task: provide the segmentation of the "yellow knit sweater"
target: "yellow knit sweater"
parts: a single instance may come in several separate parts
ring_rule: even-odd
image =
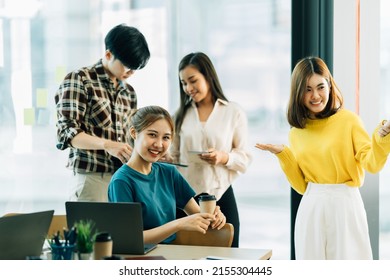
[[[289,135],[290,147],[285,147],[283,151],[277,155],[281,166],[287,177],[291,185],[298,193],[302,194],[305,192],[308,182],[324,184],[345,184],[352,187],[360,187],[364,181],[364,169],[373,174],[379,172],[383,167],[390,151],[390,134],[382,138],[376,133],[379,127],[376,128],[371,140],[366,131],[360,118],[354,113],[346,109],[342,109],[334,115],[326,119],[314,120],[309,120],[304,129],[292,128]]]

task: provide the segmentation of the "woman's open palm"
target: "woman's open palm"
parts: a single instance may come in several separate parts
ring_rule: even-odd
[[[277,154],[283,151],[284,147],[284,145],[265,144],[260,143],[256,143],[255,147],[262,150],[268,151],[272,153]]]

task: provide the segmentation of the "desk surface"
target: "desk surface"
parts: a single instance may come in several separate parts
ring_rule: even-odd
[[[203,259],[209,256],[218,257],[225,259],[231,259],[254,260],[266,260],[271,258],[272,254],[272,250],[268,249],[254,249],[240,248],[218,247],[198,246],[176,245],[170,245],[158,244],[156,248],[145,255],[146,257],[157,256],[162,256],[168,260],[184,260],[199,259]],[[126,255],[126,257],[136,257],[133,255]]]

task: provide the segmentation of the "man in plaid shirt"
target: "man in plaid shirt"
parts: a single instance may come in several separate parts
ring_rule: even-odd
[[[58,119],[57,126],[58,149],[63,150],[69,148],[69,157],[67,167],[73,170],[72,190],[70,200],[97,201],[108,201],[107,190],[112,174],[131,157],[132,148],[129,144],[130,116],[132,110],[137,108],[137,99],[135,91],[126,81],[135,71],[144,68],[150,57],[148,45],[144,36],[136,28],[121,24],[111,29],[105,38],[105,54],[96,64],[69,73],[64,79],[55,96],[56,107]]]

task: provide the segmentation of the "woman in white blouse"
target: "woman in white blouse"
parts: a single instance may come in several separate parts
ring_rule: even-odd
[[[198,196],[205,193],[215,195],[217,199],[217,203],[226,217],[228,222],[233,224],[235,229],[232,247],[239,247],[239,216],[236,202],[232,186],[233,181],[240,173],[244,173],[250,164],[252,157],[247,149],[247,118],[245,113],[237,103],[229,102],[223,92],[215,69],[209,57],[202,52],[187,54],[181,61],[179,65],[180,95],[180,106],[175,115],[176,137],[172,145],[171,155],[175,162],[188,164],[188,167],[178,167],[181,173],[195,190]]]

